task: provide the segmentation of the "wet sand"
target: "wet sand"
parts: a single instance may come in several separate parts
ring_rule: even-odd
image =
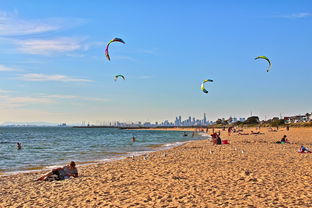
[[[278,132],[269,132],[265,129],[261,128],[262,135],[243,135],[233,134],[229,137],[226,131],[221,131],[221,137],[230,141],[230,145],[212,145],[209,140],[194,141],[173,149],[151,153],[145,158],[141,156],[111,162],[78,167],[80,177],[62,181],[48,182],[40,182],[34,180],[42,173],[31,173],[0,177],[0,207],[137,207],[250,207],[312,207],[312,154],[301,154],[297,153],[301,143],[312,150],[312,128],[302,128],[298,129],[292,128],[288,132],[283,129]],[[275,144],[285,133],[293,144]],[[244,132],[250,132],[250,129],[245,129]]]

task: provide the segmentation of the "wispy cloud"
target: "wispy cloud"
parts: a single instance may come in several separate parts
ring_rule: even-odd
[[[54,53],[60,53],[76,51],[76,50],[83,49],[82,41],[78,39],[74,38],[59,38],[55,39],[45,40],[41,39],[37,39],[19,40],[14,42],[18,45],[18,50],[25,53],[33,54],[50,55]]]
[[[302,12],[298,13],[294,13],[289,15],[280,15],[276,17],[283,18],[296,19],[310,17],[312,16],[312,13],[306,12]]]
[[[57,75],[48,75],[42,74],[31,73],[27,74],[23,74],[18,77],[18,79],[26,81],[35,81],[39,82],[50,81],[69,82],[91,82],[94,80],[83,79],[70,77],[68,76],[56,74]]]
[[[52,95],[43,95],[42,97],[58,99],[75,99],[88,101],[105,102],[109,101],[109,99],[100,98],[92,97],[79,96],[71,95],[54,94]]]
[[[9,67],[2,65],[0,65],[0,71],[22,71],[20,70],[15,68]]]
[[[0,89],[0,93],[3,94],[11,93],[13,91]]]
[[[110,100],[108,99],[94,97],[90,97],[71,95],[53,94],[49,95],[45,94],[29,96],[17,96],[11,93],[11,91],[4,91],[6,92],[1,94],[0,95],[0,108],[11,108],[11,109],[24,107],[25,106],[36,104],[60,104],[64,102],[64,100],[70,100],[71,104],[76,104],[78,100],[79,101],[103,102],[107,102]],[[1,93],[1,89],[0,92]]]
[[[81,24],[85,22],[85,20],[79,19],[63,19],[59,18],[41,19],[32,20],[30,19],[23,19],[19,16],[17,12],[6,12],[0,11],[0,36],[13,36],[28,35],[44,33],[54,31],[60,30],[68,27],[75,26]]]
[[[2,103],[18,105],[33,104],[51,103],[55,103],[56,102],[51,99],[42,97],[35,98],[35,97],[18,96],[16,97],[9,96],[7,95],[3,96],[0,96],[0,102]]]

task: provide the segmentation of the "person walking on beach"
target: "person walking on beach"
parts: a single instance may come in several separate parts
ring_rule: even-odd
[[[50,176],[54,175],[56,176],[55,180],[62,180],[70,178],[70,176],[77,177],[78,177],[78,171],[76,167],[76,165],[74,161],[71,161],[69,164],[61,168],[52,169],[52,171],[44,175],[37,179],[39,181],[48,180]]]

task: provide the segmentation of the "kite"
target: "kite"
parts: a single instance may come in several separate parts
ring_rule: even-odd
[[[116,82],[119,77],[121,77],[124,81],[125,79],[126,78],[122,75],[116,75],[114,78],[114,79]]]
[[[207,79],[208,80],[204,80],[201,85],[201,89],[204,93],[208,93],[209,92],[205,89],[204,84],[206,82],[213,82],[213,80]]]
[[[259,56],[255,58],[255,60],[260,59],[264,59],[269,63],[269,67],[267,68],[267,72],[269,72],[270,68],[271,70],[272,65],[269,59],[265,56]]]
[[[112,38],[114,39],[110,40],[106,47],[105,51],[105,55],[108,60],[110,61],[110,58],[108,50],[109,46],[112,42],[120,42],[124,44],[126,43],[120,38]]]

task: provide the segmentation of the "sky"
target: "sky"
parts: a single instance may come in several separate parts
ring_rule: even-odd
[[[70,0],[66,1],[12,0],[0,0],[0,123],[9,122],[32,122],[39,121],[61,123],[79,123],[83,121],[93,123],[105,121],[154,121],[174,120],[176,116],[202,118],[205,112],[209,121],[232,116],[243,117],[257,115],[263,118],[301,114],[312,111],[312,57],[312,0],[278,0],[272,1],[222,0],[183,1],[173,0],[146,1],[142,0],[122,1],[98,0],[88,1]],[[110,62],[105,57],[104,52],[107,42],[115,37],[122,38],[127,44],[115,43],[110,44]],[[254,60],[258,56],[268,56],[273,64],[270,72],[265,72],[268,64],[265,60]],[[211,79],[215,82],[205,84],[208,94],[202,92],[199,87],[204,79]],[[116,74],[123,74],[127,80],[113,81]]]

